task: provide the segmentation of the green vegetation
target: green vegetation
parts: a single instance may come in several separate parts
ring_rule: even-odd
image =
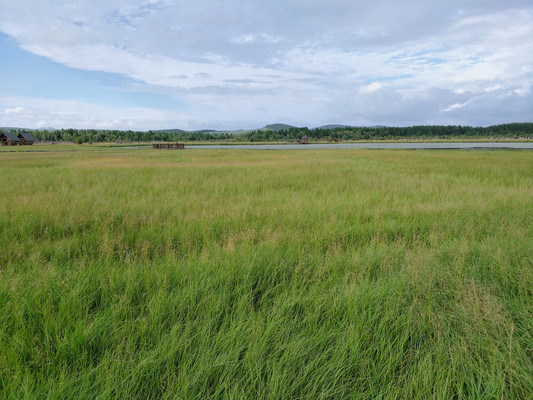
[[[295,141],[306,135],[312,140],[326,140],[334,138],[344,141],[377,140],[416,139],[433,139],[505,137],[509,138],[520,137],[524,138],[533,137],[533,123],[515,123],[488,127],[450,126],[422,126],[400,127],[338,127],[332,126],[313,129],[303,128],[293,128],[273,130],[258,130],[247,133],[238,137],[238,139],[255,142],[290,141]]]
[[[401,151],[343,150],[301,151],[117,150],[102,148],[88,152],[0,153],[0,245],[0,399],[36,398],[205,399],[213,398],[256,399],[532,399],[533,393],[533,158],[530,152]]]
[[[295,129],[293,128],[299,129],[299,128],[286,124],[278,123],[274,123],[276,124],[271,124],[267,125],[263,128],[260,130],[279,131],[287,131],[290,129]]]
[[[345,141],[374,140],[423,139],[447,139],[504,138],[533,138],[533,123],[512,123],[487,127],[451,126],[423,126],[401,127],[353,127],[338,125],[327,125],[317,129],[299,128],[284,124],[272,124],[256,130],[218,132],[210,129],[192,132],[175,129],[141,132],[137,131],[103,130],[88,129],[32,130],[32,135],[39,140],[45,142],[100,143],[120,142],[179,141],[200,142],[213,141],[244,142],[261,142],[296,141],[306,135],[313,141],[322,141],[334,138]],[[11,129],[16,133],[20,129]]]

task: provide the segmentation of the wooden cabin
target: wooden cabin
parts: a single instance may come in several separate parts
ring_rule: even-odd
[[[18,145],[20,144],[20,139],[14,134],[10,132],[0,132],[0,145],[5,145],[9,146]]]
[[[303,136],[299,141],[300,144],[308,144],[309,142],[309,137],[307,136]]]
[[[20,141],[20,145],[33,145],[33,144],[36,140],[32,135],[26,132],[22,132],[17,135]]]

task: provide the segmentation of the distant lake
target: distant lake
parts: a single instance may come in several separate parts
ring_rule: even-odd
[[[239,150],[289,150],[324,149],[426,149],[452,149],[475,150],[521,149],[524,150],[533,150],[533,142],[468,142],[428,143],[388,143],[370,142],[368,143],[340,143],[328,144],[324,143],[320,144],[286,144],[230,145],[186,145],[186,149],[216,149]]]

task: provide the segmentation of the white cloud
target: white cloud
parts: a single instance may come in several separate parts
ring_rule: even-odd
[[[232,42],[239,44],[250,44],[254,42],[255,40],[255,36],[251,34],[247,34],[249,35],[245,35],[241,36],[231,39]]]
[[[262,34],[261,37],[265,42],[270,43],[277,43],[285,41],[287,41],[288,40],[282,37],[278,37],[267,34]]]
[[[484,111],[489,122],[497,114],[500,122],[533,119],[530,89],[533,85],[533,4],[518,0],[439,0],[431,2],[379,0],[370,3],[341,0],[335,2],[294,0],[281,3],[268,1],[246,2],[231,0],[220,2],[201,0],[181,3],[153,0],[138,2],[129,0],[60,2],[51,3],[34,0],[1,1],[0,30],[16,39],[22,48],[72,68],[119,74],[135,81],[137,89],[174,96],[191,106],[188,117],[145,109],[146,120],[168,123],[175,117],[175,123],[256,124],[274,119],[312,125],[327,122],[380,124],[397,119],[397,124],[456,121],[462,124],[480,123]],[[506,117],[499,112],[508,92],[523,112]],[[39,121],[52,117],[31,100],[32,106],[9,107],[9,110],[25,109],[45,113]],[[4,109],[3,116],[25,115]],[[130,110],[124,108],[122,121],[129,120]]]
[[[461,108],[467,105],[470,102],[465,102],[463,103],[456,103],[451,105],[444,110],[445,112],[449,112],[454,110],[457,109]]]
[[[360,91],[360,92],[365,94],[372,93],[373,93],[383,88],[383,84],[382,84],[379,82],[372,82],[372,83],[368,85],[361,88]]]
[[[150,129],[154,126],[163,127],[181,126],[190,127],[194,125],[196,121],[188,115],[180,112],[150,108],[118,108],[112,108],[82,101],[59,100],[25,97],[0,97],[0,114],[4,114],[1,125],[10,126],[18,126],[30,128],[53,127],[66,127],[108,129],[132,129],[145,130]],[[14,104],[24,104],[24,106],[8,107]]]
[[[32,45],[22,45],[25,50],[51,59],[73,68],[96,71],[102,71],[120,74],[148,84],[166,87],[188,89],[220,85],[228,81],[238,81],[244,78],[257,82],[266,87],[280,84],[280,72],[271,68],[256,67],[252,65],[241,63],[233,63],[224,57],[214,54],[204,54],[202,58],[204,62],[185,61],[160,55],[142,54],[104,44],[91,45],[61,46]],[[294,72],[282,71],[284,79],[292,79],[298,77]]]
[[[14,108],[8,108],[4,109],[4,114],[8,115],[12,115],[13,114],[18,115],[22,114],[26,111],[24,107],[16,107]]]

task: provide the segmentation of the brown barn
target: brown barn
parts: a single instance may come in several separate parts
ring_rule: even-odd
[[[20,139],[14,134],[10,132],[1,132],[0,135],[0,144],[9,146],[18,145],[20,144]]]
[[[18,139],[19,138],[21,146],[22,145],[33,145],[33,144],[36,140],[32,135],[26,132],[22,132],[17,135]]]

